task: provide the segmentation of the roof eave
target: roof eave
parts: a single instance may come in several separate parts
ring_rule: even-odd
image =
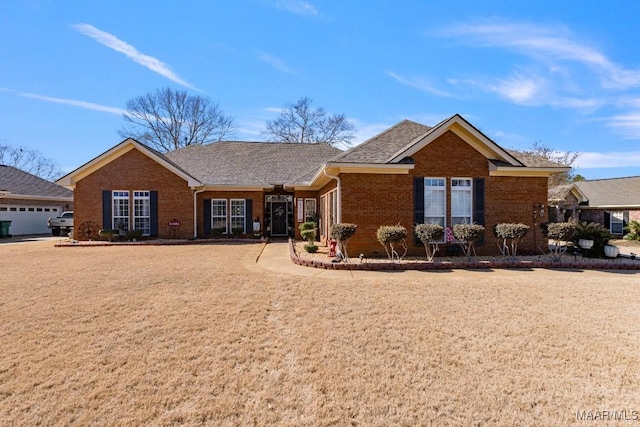
[[[0,198],[12,199],[33,200],[58,201],[72,202],[74,200],[73,196],[68,197],[62,196],[56,197],[58,196],[44,196],[28,195],[18,194],[12,193],[8,191],[0,191]]]
[[[203,185],[197,179],[173,165],[139,142],[130,137],[98,156],[66,175],[57,180],[56,184],[75,190],[76,182],[130,151],[136,149],[186,181],[189,187],[197,187]]]
[[[491,162],[489,165],[489,176],[518,176],[541,177],[548,177],[556,173],[568,172],[572,169],[568,167],[562,168],[551,168],[533,167],[521,166],[517,167],[513,166],[497,166]]]
[[[266,190],[267,191],[273,190],[275,186],[273,185],[247,185],[225,184],[205,184],[201,187],[206,191],[257,191],[261,192]]]
[[[410,143],[391,157],[387,163],[396,163],[407,157],[411,156],[442,135],[448,130],[451,130],[466,141],[465,135],[459,134],[466,132],[475,138],[484,147],[479,147],[472,145],[475,149],[481,148],[479,151],[489,158],[489,153],[493,153],[499,157],[504,161],[514,166],[522,166],[522,163],[472,125],[459,114],[455,115],[441,122],[421,136],[415,139]],[[471,140],[466,142],[471,144]],[[457,126],[462,129],[456,129]]]

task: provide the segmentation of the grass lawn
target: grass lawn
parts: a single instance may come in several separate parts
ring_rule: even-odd
[[[296,276],[265,270],[255,264],[261,245],[54,248],[51,242],[0,245],[0,425],[320,425],[325,426],[452,425],[520,426],[593,425],[576,419],[577,411],[626,411],[625,417],[640,416],[640,274],[635,272],[561,271],[456,271],[415,273],[375,273],[374,278],[341,280]]]

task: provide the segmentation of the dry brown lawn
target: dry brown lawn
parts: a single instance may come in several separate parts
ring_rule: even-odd
[[[429,425],[540,426],[595,423],[576,420],[576,411],[613,411],[630,419],[640,411],[640,274],[630,272],[520,271],[377,273],[375,278],[342,280],[297,276],[265,270],[255,263],[261,245],[61,248],[46,243],[0,244],[0,425],[323,425],[402,426]]]

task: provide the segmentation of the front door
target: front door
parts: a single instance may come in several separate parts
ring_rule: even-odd
[[[288,227],[287,220],[288,216],[287,207],[287,202],[283,201],[271,202],[271,236],[287,236]]]

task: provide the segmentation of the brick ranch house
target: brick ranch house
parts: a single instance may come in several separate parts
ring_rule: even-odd
[[[625,234],[624,228],[631,221],[640,221],[640,176],[581,181],[554,187],[549,190],[549,206],[553,206],[551,213],[552,217],[560,220],[572,218],[578,220],[599,223],[608,229],[615,236],[619,238]]]
[[[478,253],[494,253],[498,250],[493,238],[492,227],[499,222],[522,222],[533,227],[520,248],[530,252],[546,243],[537,224],[547,221],[546,199],[548,175],[569,169],[561,165],[502,148],[459,115],[455,115],[432,127],[405,120],[374,137],[344,152],[324,144],[294,144],[255,142],[221,142],[204,145],[193,145],[162,154],[132,139],[124,141],[60,179],[57,183],[74,190],[76,239],[87,239],[86,230],[92,227],[107,228],[143,229],[145,235],[161,238],[203,238],[235,232],[245,237],[262,236],[298,236],[297,224],[313,218],[319,218],[320,241],[326,242],[331,223],[357,223],[357,232],[349,242],[349,251],[369,256],[383,254],[384,250],[375,238],[378,226],[403,224],[411,234],[415,223],[431,222],[449,226],[456,223],[475,222],[486,226],[484,243],[478,247]],[[410,237],[410,253],[422,254],[424,250],[420,243]]]

